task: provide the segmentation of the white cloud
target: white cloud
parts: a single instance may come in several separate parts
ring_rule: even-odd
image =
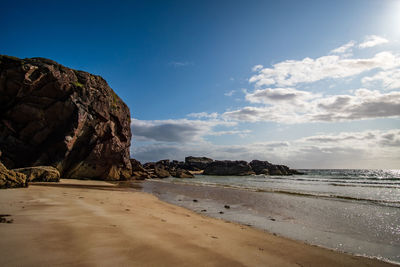
[[[269,88],[264,89],[258,89],[251,93],[246,92],[245,99],[251,103],[261,103],[274,105],[280,103],[280,102],[295,103],[298,105],[305,103],[305,101],[318,97],[318,95],[306,91],[302,91],[291,88],[275,88],[273,89]]]
[[[343,144],[357,146],[361,147],[367,143],[371,143],[375,146],[379,146],[396,147],[400,148],[400,130],[392,130],[384,131],[374,130],[376,131],[354,132],[344,132],[334,135],[333,134],[312,136],[308,137],[302,139],[302,141],[315,144],[318,143],[328,146],[338,144]]]
[[[245,137],[253,131],[247,130],[231,130],[229,131],[218,131],[207,133],[208,136],[214,136],[231,135],[238,135],[240,137]]]
[[[198,142],[202,142],[204,136],[211,135],[215,135],[234,134],[233,132],[225,131],[214,131],[214,128],[218,126],[227,126],[225,127],[235,126],[236,122],[231,122],[216,120],[190,120],[186,119],[170,120],[155,120],[149,121],[145,120],[131,119],[131,129],[133,134],[133,138],[137,141],[149,141],[172,142],[177,142],[181,143],[197,141]]]
[[[363,43],[359,44],[359,48],[368,48],[383,44],[390,42],[386,39],[382,37],[375,35],[370,35],[366,37]]]
[[[182,62],[176,61],[172,61],[168,63],[170,64],[169,65],[176,67],[182,67],[192,65],[194,64],[191,62],[186,62],[188,61]]]
[[[387,40],[378,36],[372,35],[366,37],[366,41],[359,45],[353,40],[331,51],[331,55],[323,56],[313,59],[308,57],[301,60],[288,60],[277,63],[268,68],[258,65],[252,69],[258,72],[249,79],[249,83],[255,83],[255,88],[253,92],[244,91],[245,99],[251,104],[262,104],[265,106],[251,105],[234,110],[227,111],[221,115],[224,119],[249,122],[270,121],[282,123],[331,122],[396,117],[400,116],[400,92],[381,93],[375,89],[395,89],[400,88],[400,55],[389,51],[383,51],[367,58],[347,58],[354,48],[360,48],[370,47],[388,42]],[[326,88],[332,88],[332,79],[352,78],[368,71],[375,71],[374,75],[367,77],[360,78],[363,85],[376,90],[361,89],[353,91],[348,95],[332,95],[328,96],[299,89],[325,79]]]
[[[308,57],[298,61],[296,60],[287,60],[273,65],[273,68],[258,68],[258,74],[252,76],[249,80],[250,83],[255,83],[257,87],[273,85],[281,87],[287,87],[294,86],[300,83],[310,83],[329,78],[333,79],[350,77],[361,73],[367,71],[375,69],[382,69],[384,70],[394,68],[400,66],[400,56],[388,51],[378,53],[371,58],[357,59],[353,59],[343,58],[337,55],[332,55],[324,56],[314,59]]]
[[[236,91],[237,90],[232,90],[223,94],[226,96],[232,96]]]
[[[291,110],[288,110],[283,107],[276,106],[270,107],[256,107],[249,106],[236,110],[228,111],[223,114],[223,117],[229,120],[234,120],[244,122],[276,122],[289,124],[293,124],[297,123],[304,122],[304,117],[300,116]]]
[[[211,113],[203,112],[199,112],[201,113],[191,113],[186,116],[191,117],[199,119],[203,118],[212,119],[216,119],[218,117],[218,113],[215,112]]]
[[[331,53],[338,54],[342,54],[347,53],[351,51],[351,47],[352,49],[355,45],[356,43],[355,41],[351,41],[339,47],[332,50],[331,49]]]
[[[273,95],[273,90],[269,89],[263,90],[256,90],[255,93],[248,93],[245,98],[253,102],[261,102],[268,103],[270,106],[256,107],[249,106],[236,110],[226,112],[221,116],[226,119],[249,122],[266,121],[270,121],[289,124],[295,123],[316,122],[328,122],[347,121],[377,118],[400,117],[400,92],[382,93],[365,89],[359,89],[355,91],[353,95],[339,95],[323,97],[318,97],[307,92],[301,93],[302,91],[292,89],[287,92],[294,92],[289,96],[290,101],[283,102],[278,100],[272,101],[268,94]]]
[[[377,86],[386,90],[391,90],[400,88],[400,69],[390,69],[392,70],[381,71],[372,76],[370,76],[362,78],[362,83],[366,86]]]
[[[263,65],[255,65],[252,69],[253,72],[259,71],[259,70],[263,69]]]

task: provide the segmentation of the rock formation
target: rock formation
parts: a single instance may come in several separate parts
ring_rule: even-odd
[[[23,187],[27,187],[28,185],[27,178],[25,174],[16,172],[9,170],[0,162],[0,189],[11,188]]]
[[[27,177],[27,181],[32,182],[59,182],[60,178],[60,174],[59,172],[56,168],[49,166],[37,166],[35,167],[30,167],[15,169],[12,170],[16,172],[25,174]]]
[[[132,167],[132,177],[136,179],[137,180],[143,180],[147,178],[151,178],[151,176],[149,172],[144,168],[140,162],[135,159],[130,159]]]
[[[264,174],[268,175],[270,174],[270,170],[274,165],[268,162],[269,161],[252,160],[249,164],[254,172],[258,175],[259,174]]]
[[[272,164],[267,161],[254,160],[249,163],[249,164],[254,172],[257,174],[274,175],[286,175],[301,174],[305,174],[290,168],[284,165],[276,165]]]
[[[170,175],[174,176],[172,177],[181,178],[194,178],[194,175],[187,170],[182,169],[178,169]]]
[[[226,160],[224,161],[213,161],[212,163],[208,164],[204,171],[203,175],[234,175],[243,176],[248,175],[255,174],[248,163],[245,161],[232,161]]]
[[[257,175],[261,174],[268,175],[284,175],[303,174],[284,165],[278,165],[272,164],[267,161],[254,160],[249,163],[245,161],[231,161],[229,160],[221,161],[203,157],[186,157],[184,162],[177,161],[175,160],[171,161],[167,159],[156,162],[150,162],[146,163],[142,166],[138,161],[132,159],[132,166],[141,166],[136,170],[141,175],[132,175],[137,178],[141,176],[144,178],[165,178],[171,176],[178,178],[192,178],[194,177],[193,173],[208,175],[219,175],[223,176],[227,175],[238,176],[243,176],[256,174]]]
[[[3,162],[9,169],[40,165],[53,166],[59,170],[63,178],[85,178],[115,180],[125,179],[131,176],[131,164],[129,158],[129,149],[131,136],[130,123],[130,112],[127,106],[115,93],[101,77],[81,71],[77,71],[63,66],[51,60],[41,58],[21,59],[0,55],[0,148],[5,154]]]
[[[198,170],[202,170],[206,169],[207,166],[214,161],[213,159],[205,157],[196,157],[188,156],[190,157],[185,157],[185,168],[197,171]]]
[[[178,178],[192,178],[195,176],[189,172],[189,170],[184,169],[185,164],[182,162],[176,161],[172,161],[172,162],[167,159],[165,160],[161,160],[157,162],[153,162],[145,163],[143,166],[150,176],[152,178],[166,178],[172,176]]]
[[[208,175],[237,175],[239,176],[255,174],[274,175],[284,175],[303,174],[284,165],[278,165],[272,164],[267,161],[254,160],[249,163],[245,161],[214,161],[211,163],[209,163],[205,169],[203,174]]]

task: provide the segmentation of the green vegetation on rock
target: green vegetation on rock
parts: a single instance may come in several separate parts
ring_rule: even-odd
[[[79,81],[73,83],[75,86],[83,88],[83,84],[78,82]]]

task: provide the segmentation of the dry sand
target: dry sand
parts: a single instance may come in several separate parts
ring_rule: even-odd
[[[7,219],[13,219],[13,223],[0,223],[0,266],[180,266],[391,266],[390,264],[370,259],[340,253],[279,237],[245,226],[203,216],[183,208],[166,203],[149,194],[119,188],[104,182],[92,181],[62,180],[61,184],[54,184],[50,186],[40,185],[33,185],[26,189],[9,189],[0,191],[0,214],[8,214]]]

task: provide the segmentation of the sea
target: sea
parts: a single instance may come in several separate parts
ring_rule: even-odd
[[[161,180],[149,180],[144,183],[143,190],[155,194],[162,200],[191,209],[205,215],[239,223],[260,229],[281,236],[297,240],[311,244],[356,255],[377,258],[382,260],[400,264],[400,170],[318,169],[303,169],[304,175],[280,176],[253,175],[249,176],[217,176],[197,175],[192,179],[169,178]]]

